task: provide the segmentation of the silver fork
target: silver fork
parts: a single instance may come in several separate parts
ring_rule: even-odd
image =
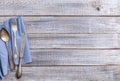
[[[12,30],[14,34],[14,54],[13,55],[14,59],[18,58],[18,53],[16,40],[16,33],[18,29],[17,28],[17,19],[13,18],[15,19],[12,19],[12,24],[11,22],[12,26]]]

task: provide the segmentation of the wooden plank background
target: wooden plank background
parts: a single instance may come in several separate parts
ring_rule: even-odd
[[[1,9],[0,11],[2,11],[1,15],[34,15],[32,16],[37,15],[62,15],[60,16],[65,15],[74,15],[72,16],[77,15],[120,15],[120,11],[119,7],[120,5],[120,1],[118,0],[108,0],[110,1],[106,0],[73,0],[75,1],[71,0],[36,0],[38,1],[32,0],[8,0],[6,1],[2,0],[0,4],[0,9]]]
[[[21,15],[24,17],[26,27],[31,51],[33,62],[30,64],[23,65],[23,76],[21,79],[17,80],[15,77],[15,72],[10,72],[3,81],[120,81],[120,25],[120,1],[118,0],[62,0],[5,0],[1,0],[0,3],[0,23],[3,23],[4,20]]]

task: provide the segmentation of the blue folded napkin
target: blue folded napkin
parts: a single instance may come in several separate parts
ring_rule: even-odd
[[[0,53],[0,80],[1,78],[2,80],[7,73],[8,66],[8,62],[7,58],[8,60],[7,50],[4,42],[0,39],[0,50],[1,48]],[[1,30],[1,25],[0,28]]]
[[[16,18],[17,20],[18,31],[15,33],[17,33],[16,38],[17,36],[16,40],[17,38],[17,47],[19,55],[20,53],[21,36],[23,32],[25,35],[25,41],[26,39],[25,44],[24,55],[23,60],[23,64],[29,63],[32,62],[30,51],[29,47],[28,40],[25,27],[24,22],[22,17],[18,17]],[[3,79],[6,74],[7,76],[7,72],[9,68],[8,57],[8,55],[5,44],[0,38],[0,78]],[[11,54],[13,54],[14,38],[13,32],[11,26],[12,18],[4,22],[4,25],[3,23],[4,26],[0,26],[0,29],[3,27],[8,31],[11,37],[9,43],[8,43]],[[18,60],[20,60],[18,59],[16,60],[15,61],[16,66],[18,64]]]

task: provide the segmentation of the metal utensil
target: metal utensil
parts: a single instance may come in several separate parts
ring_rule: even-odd
[[[18,52],[17,47],[16,38],[17,26],[17,19],[13,18],[15,19],[12,19],[12,24],[11,22],[12,26],[12,30],[14,33],[14,54],[13,55],[15,60],[18,56]]]
[[[15,68],[14,61],[13,62],[13,57],[10,53],[10,51],[8,47],[8,42],[10,38],[10,36],[6,29],[4,28],[1,29],[1,33],[0,36],[1,34],[1,39],[5,42],[8,53],[8,60],[10,65],[10,69],[12,72]]]
[[[25,37],[24,33],[22,33],[21,40],[21,47],[20,51],[19,64],[17,67],[16,76],[17,79],[21,78],[22,74],[22,61],[24,54],[25,42]]]

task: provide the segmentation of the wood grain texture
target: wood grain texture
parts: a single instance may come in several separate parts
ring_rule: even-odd
[[[2,22],[6,20],[7,20],[11,17],[16,17],[14,16],[20,15],[24,16],[25,23],[28,35],[29,43],[32,55],[33,62],[30,64],[23,65],[23,77],[20,79],[15,79],[15,72],[10,72],[9,75],[2,81],[120,81],[120,25],[120,10],[119,5],[120,7],[120,1],[118,0],[5,0],[1,0],[0,3],[0,24],[4,23]]]
[[[119,65],[120,63],[120,50],[75,50],[77,49],[73,50],[66,50],[62,49],[64,50],[59,49],[47,50],[39,49],[41,50],[31,50],[33,62],[31,64],[27,64],[23,66],[28,66],[30,67],[35,66],[33,67],[38,66],[44,66],[48,65],[46,66],[50,65],[54,66],[55,65],[66,65],[64,66],[71,65]]]
[[[63,66],[61,67],[34,67],[28,68],[30,67],[24,67],[23,70],[23,77],[20,79],[19,80],[15,79],[14,75],[16,74],[13,73],[9,73],[11,74],[6,77],[8,78],[2,81],[120,81],[120,67],[118,66],[77,66],[79,67],[75,66],[71,66],[67,67],[68,66],[64,67]]]
[[[0,4],[0,10],[1,8],[0,12],[1,11],[0,15],[34,15],[32,16],[37,15],[75,15],[73,16],[78,15],[120,15],[120,8],[119,10],[120,3],[119,5],[120,1],[118,0],[108,0],[110,1],[106,0],[73,0],[75,1],[71,0],[36,0],[38,1],[32,0],[8,0],[6,1],[2,0]]]
[[[120,32],[120,17],[42,17],[38,16],[40,17],[23,17],[25,22],[26,29],[28,34],[119,34]],[[0,24],[4,23],[2,22],[8,20],[9,18],[13,18],[11,17],[0,17]]]
[[[87,33],[92,34],[90,33],[97,34],[95,33],[103,34],[103,33],[105,34],[120,33],[120,17],[25,17],[24,19],[26,23],[26,28],[28,33],[32,33],[37,34],[35,33],[44,34],[57,34],[55,33],[64,34],[78,34],[78,33],[82,34]]]
[[[30,47],[31,49],[42,48],[87,48],[91,49],[94,48],[92,49],[97,48],[95,49],[99,48],[97,49],[102,48],[102,49],[105,48],[119,48],[120,46],[120,35],[118,34],[63,34],[65,35],[61,34],[42,34],[44,35],[40,34],[29,34],[29,41]]]

